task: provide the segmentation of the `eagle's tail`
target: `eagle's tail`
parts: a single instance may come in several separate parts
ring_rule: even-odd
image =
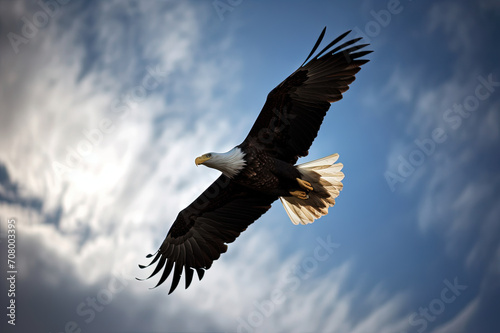
[[[314,189],[308,193],[309,199],[300,199],[293,196],[287,197],[279,197],[289,217],[294,224],[308,224],[314,222],[314,220],[328,213],[328,208],[334,206],[336,198],[343,187],[342,181],[345,175],[341,171],[343,164],[339,163],[334,164],[340,155],[334,154],[329,156],[302,164],[296,166],[303,176],[302,179],[309,182]]]

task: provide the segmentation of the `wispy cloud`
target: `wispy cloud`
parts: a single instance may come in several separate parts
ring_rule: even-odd
[[[442,325],[441,325],[431,332],[436,333],[468,332],[473,327],[470,327],[470,322],[478,308],[479,301],[478,297],[472,301],[460,312],[453,318],[449,321]]]
[[[498,234],[497,224],[493,223],[491,217],[497,215],[499,177],[496,171],[482,164],[482,160],[491,153],[491,148],[497,140],[498,127],[493,120],[498,118],[498,111],[492,108],[500,99],[498,65],[485,69],[477,52],[485,41],[475,37],[479,32],[474,26],[464,4],[458,3],[436,3],[429,9],[428,32],[434,34],[441,30],[447,37],[449,51],[458,53],[449,66],[454,69],[447,78],[419,89],[415,97],[411,116],[406,129],[407,141],[395,142],[389,156],[389,170],[406,173],[400,180],[392,183],[393,188],[401,193],[419,195],[418,221],[419,230],[425,234],[431,233],[443,239],[447,256],[459,260],[464,270],[471,274],[474,269],[485,270],[492,261],[497,249],[490,234]],[[436,332],[458,332],[478,317],[477,306],[486,302],[487,292],[481,292],[477,298],[462,307],[462,311],[453,319],[435,329]],[[489,281],[498,273],[488,272],[481,278],[483,282]],[[394,90],[398,97],[402,91],[396,83]],[[487,283],[489,292],[498,288]],[[433,134],[441,130],[441,141]],[[476,238],[469,235],[481,235]],[[451,115],[456,115],[452,122]],[[484,84],[489,81],[495,84]],[[400,80],[404,86],[406,81]]]
[[[474,44],[471,29],[474,25],[474,21],[470,15],[468,15],[468,9],[463,4],[447,1],[448,2],[434,3],[430,9],[429,14],[429,19],[427,28],[430,33],[440,29],[450,37],[447,40],[448,46],[452,52],[459,52],[470,51]]]
[[[61,12],[59,21],[52,21],[50,27],[16,56],[6,55],[0,67],[1,73],[9,73],[2,82],[2,113],[2,132],[11,139],[3,142],[0,157],[9,184],[16,184],[16,194],[4,187],[2,193],[6,196],[16,195],[16,202],[2,203],[2,211],[19,219],[21,238],[33,246],[22,246],[27,259],[20,263],[20,278],[27,283],[42,284],[54,293],[69,286],[65,283],[71,275],[78,295],[97,294],[93,290],[109,280],[110,272],[122,267],[135,267],[145,255],[156,248],[179,209],[193,199],[193,195],[210,182],[210,177],[196,170],[191,156],[220,145],[231,130],[228,124],[219,121],[216,115],[225,105],[223,100],[237,90],[238,84],[234,77],[236,62],[223,62],[225,75],[216,69],[220,61],[197,62],[206,43],[200,43],[199,36],[202,27],[203,11],[196,6],[170,3],[160,16],[149,15],[156,9],[140,2],[131,12],[119,3],[107,3],[88,9],[82,7],[80,15],[70,24],[64,20],[71,10]],[[56,304],[47,323],[38,327],[52,330],[64,328],[66,321],[74,321],[86,327],[85,317],[71,315],[58,317]],[[152,68],[164,73],[161,82],[143,82]],[[120,11],[133,17],[134,27],[128,27],[114,16]],[[22,197],[40,201],[37,207],[19,205]],[[68,300],[67,307],[76,309],[83,297]],[[178,116],[189,113],[198,116],[197,126],[192,126],[189,117]],[[166,91],[178,93],[175,100],[162,97]],[[57,223],[46,223],[47,216],[59,215]],[[54,162],[64,166],[64,173],[53,169]],[[105,120],[108,131],[97,131]],[[37,317],[36,309],[29,309],[31,316]],[[66,29],[62,38],[60,29]]]

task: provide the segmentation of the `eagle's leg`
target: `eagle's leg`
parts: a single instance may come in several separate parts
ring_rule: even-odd
[[[305,200],[309,198],[309,195],[304,191],[298,190],[294,190],[296,191],[290,191],[289,193],[293,196],[299,199]]]
[[[306,181],[299,178],[296,178],[297,183],[298,183],[301,188],[307,191],[313,191],[313,188],[310,183]]]

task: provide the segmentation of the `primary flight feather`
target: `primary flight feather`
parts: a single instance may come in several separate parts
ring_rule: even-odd
[[[190,286],[195,270],[200,281],[206,271],[227,249],[227,244],[232,242],[251,224],[267,211],[275,200],[280,199],[293,224],[307,224],[328,213],[328,208],[335,204],[335,200],[342,188],[342,164],[336,163],[338,154],[303,164],[295,165],[299,157],[306,156],[311,145],[316,137],[330,104],[341,99],[343,94],[355,79],[355,75],[368,60],[359,59],[373,51],[361,50],[369,44],[356,44],[361,38],[352,39],[338,45],[350,31],[339,36],[313,57],[325,34],[326,28],[322,32],[309,55],[301,66],[268,94],[265,104],[248,135],[242,143],[226,153],[207,153],[195,159],[196,165],[203,165],[220,170],[223,174],[193,202],[179,213],[158,251],[147,258],[154,257],[148,266],[139,266],[144,268],[156,263],[156,267],[148,279],[164,269],[156,286],[162,284],[173,271],[172,283],[169,294],[177,288],[184,270],[186,288]]]

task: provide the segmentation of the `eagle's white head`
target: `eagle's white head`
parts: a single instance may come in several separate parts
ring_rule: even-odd
[[[198,165],[202,164],[208,167],[216,169],[220,171],[225,175],[230,178],[232,178],[237,175],[246,164],[245,158],[245,153],[238,147],[236,147],[231,150],[225,153],[217,153],[211,152],[200,156],[195,159],[195,164]]]

